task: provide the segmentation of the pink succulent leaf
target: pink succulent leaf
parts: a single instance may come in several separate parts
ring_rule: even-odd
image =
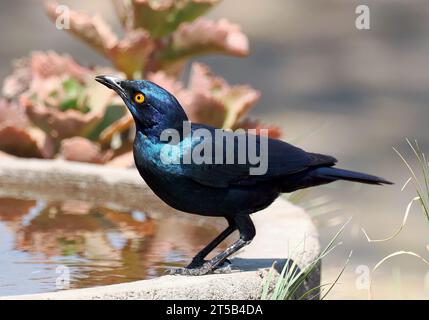
[[[105,23],[100,16],[96,15],[92,17],[82,12],[70,10],[69,13],[69,20],[70,24],[67,30],[94,48],[100,53],[105,54],[109,50],[116,45],[118,41],[116,35],[111,30],[107,23]],[[54,2],[48,2],[46,5],[46,11],[48,15],[54,22],[62,18],[61,16],[63,13],[58,4]]]
[[[147,79],[157,84],[165,89],[171,93],[176,97],[183,107],[184,107],[192,103],[192,98],[189,91],[185,88],[183,86],[182,82],[178,80],[174,77],[169,75],[162,71],[157,72],[148,74]]]
[[[215,127],[219,128],[223,127],[227,112],[224,105],[221,100],[218,99],[212,95],[202,92],[195,92],[192,97],[192,103],[184,107],[185,111],[192,122],[201,123]]]
[[[132,8],[131,3],[127,0],[112,0],[115,10],[121,24],[125,30],[130,30],[132,27]]]
[[[35,51],[29,57],[20,59],[15,62],[13,72],[10,76],[6,77],[2,90],[3,96],[9,99],[17,100],[20,95],[24,93],[28,95],[33,95],[39,100],[54,100],[51,96],[52,92],[58,89],[65,78],[74,78],[81,83],[92,71],[79,65],[70,57],[66,55],[60,55],[52,51],[44,52]]]
[[[129,151],[114,158],[106,163],[106,165],[114,167],[123,168],[131,168],[135,166],[134,161],[133,151]]]
[[[205,92],[213,94],[215,93],[219,95],[225,93],[229,88],[229,86],[225,80],[221,77],[214,74],[207,65],[200,63],[192,63],[188,87],[193,92]]]
[[[27,115],[33,123],[49,134],[52,138],[57,140],[75,136],[87,136],[101,120],[103,116],[100,112],[92,112],[84,113],[71,109],[64,112],[58,109],[45,106],[45,105],[34,103],[25,97],[22,97],[21,102],[26,108]]]
[[[65,139],[61,141],[60,152],[60,157],[66,160],[72,161],[94,163],[98,163],[100,164],[105,163],[111,159],[113,155],[113,150],[107,150],[106,152],[102,152],[99,145],[87,139],[80,137],[72,137],[74,138]]]
[[[31,80],[29,84],[29,88],[27,95],[32,96],[41,103],[45,103],[46,102],[54,106],[58,106],[61,101],[64,91],[62,87],[64,81],[72,79],[77,83],[83,83],[90,73],[92,74],[91,70],[83,67],[76,63],[72,58],[67,55],[60,55],[52,51],[46,52],[32,52],[30,59],[30,68]],[[53,97],[53,93],[57,93],[57,97]]]
[[[66,75],[74,77],[80,81],[84,80],[86,75],[90,72],[90,70],[80,65],[71,57],[66,54],[61,55],[53,51],[49,51],[45,52],[41,51],[36,51],[31,53],[30,63],[31,73],[32,77],[40,79],[46,79],[51,77],[62,76]]]
[[[221,98],[227,110],[227,115],[224,124],[224,128],[232,128],[254,105],[258,101],[260,97],[260,92],[246,85],[232,86]]]
[[[236,127],[233,129],[236,129],[241,128],[246,130],[250,129],[254,129],[256,130],[256,134],[265,134],[265,131],[260,130],[264,129],[268,130],[268,137],[272,138],[277,139],[281,138],[282,134],[282,130],[278,126],[272,125],[263,124],[258,120],[248,118],[244,118],[241,122],[237,123]]]
[[[231,86],[222,78],[213,74],[209,68],[206,65],[198,63],[192,64],[189,87],[194,97],[206,96],[215,99],[221,103],[225,111],[223,114],[224,118],[222,126],[224,128],[233,128],[238,121],[243,117],[258,100],[260,96],[260,92],[249,86],[243,85]],[[203,104],[199,104],[195,101],[193,108],[204,108]]]
[[[161,0],[157,1],[147,0],[132,0],[133,10],[133,24],[134,28],[144,28],[155,38],[159,38],[167,35],[174,31],[182,23],[188,21],[192,21],[206,12],[220,0],[183,0],[179,1],[173,0]]]
[[[27,117],[25,113],[25,109],[21,106],[13,102],[9,102],[4,99],[0,99],[0,126],[4,126],[8,125],[23,128],[28,127],[30,124]]]
[[[142,71],[149,59],[150,55],[155,48],[154,43],[147,32],[141,29],[139,30],[130,31],[126,36],[107,52],[107,56],[111,59],[116,68],[126,74],[128,78],[132,78],[136,72]]]
[[[193,22],[183,23],[172,35],[171,45],[162,53],[160,59],[168,63],[170,61],[187,59],[199,55],[213,53],[219,53],[236,56],[247,56],[249,52],[248,38],[241,31],[239,25],[231,23],[224,19],[217,21],[213,21],[203,18],[199,18]]]
[[[133,30],[127,33],[124,39],[118,40],[117,36],[112,32],[108,24],[98,15],[90,16],[84,13],[70,10],[70,27],[69,31],[110,59],[115,67],[126,74],[128,78],[132,78],[136,71],[141,71],[147,61],[149,56],[154,48],[154,44],[148,33],[141,29],[137,30]],[[46,7],[47,13],[54,21],[61,15],[61,11],[58,11],[58,5],[54,3],[48,3]]]
[[[2,90],[2,96],[8,99],[12,99],[17,97],[20,94],[26,91],[29,87],[31,79],[31,70],[29,66],[30,62],[28,58],[23,58],[21,59],[17,59],[13,64],[13,73],[5,78],[3,83]]]
[[[52,141],[49,138],[44,132],[36,128],[22,128],[7,124],[5,125],[0,125],[0,150],[12,155],[23,157],[52,158],[54,153],[54,149]]]
[[[159,85],[174,95],[178,100],[184,109],[189,119],[193,122],[202,123],[218,127],[222,127],[226,112],[222,102],[214,97],[210,92],[202,90],[198,91],[196,90],[192,92],[184,88],[182,83],[175,78],[166,74],[161,71],[149,74],[147,79]]]

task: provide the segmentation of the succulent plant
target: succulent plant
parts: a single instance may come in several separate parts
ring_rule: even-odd
[[[93,79],[96,74],[111,74],[130,78],[146,78],[164,87],[175,95],[183,106],[191,121],[203,123],[222,128],[269,129],[268,134],[274,138],[280,135],[279,128],[267,126],[244,116],[258,100],[261,93],[247,85],[230,85],[222,78],[213,74],[207,66],[197,63],[192,63],[188,84],[184,84],[179,79],[189,59],[205,54],[218,53],[241,57],[249,53],[247,37],[242,33],[239,26],[224,19],[212,21],[201,16],[220,1],[218,0],[112,0],[125,34],[120,39],[99,15],[90,16],[86,13],[68,10],[69,26],[67,30],[110,60],[115,69],[95,67],[87,68],[80,65],[70,57],[52,52],[34,52],[28,57],[15,62],[13,74],[5,79],[0,104],[0,150],[17,156],[50,158],[59,157],[69,160],[110,164],[116,166],[132,166],[131,145],[130,138],[133,132],[133,122],[122,101],[109,90],[97,84]],[[47,2],[46,9],[48,16],[55,22],[64,13],[56,2]]]
[[[180,72],[188,58],[210,53],[221,53],[236,56],[246,56],[249,52],[247,38],[241,31],[239,26],[224,19],[217,21],[211,21],[198,16],[203,14],[220,1],[218,0],[165,0],[161,1],[147,0],[114,0],[114,5],[125,34],[122,39],[118,39],[109,26],[99,15],[91,16],[85,13],[71,10],[69,14],[69,26],[67,30],[112,61],[113,65],[120,71],[126,74],[128,78],[144,77],[150,72],[155,72],[161,70],[174,74]],[[48,16],[54,21],[60,18],[63,13],[58,4],[49,1],[46,6]]]
[[[40,157],[49,158],[53,156],[53,146],[52,142],[42,130],[30,127],[30,124],[24,110],[21,106],[3,99],[0,102],[0,150],[2,150],[8,154],[26,157]],[[5,157],[6,153],[2,155]]]
[[[5,79],[2,91],[3,99],[0,103],[0,149],[16,156],[51,158],[60,152],[58,156],[79,161],[79,156],[89,160],[86,153],[74,152],[75,156],[69,158],[70,153],[61,153],[65,146],[70,145],[67,139],[74,139],[72,145],[78,150],[87,149],[90,144],[93,150],[98,149],[95,140],[103,129],[123,115],[125,111],[121,101],[107,90],[93,84],[93,76],[100,71],[85,68],[77,64],[71,57],[50,52],[33,52],[30,57],[18,60],[15,64],[13,73]],[[95,162],[99,162],[105,158],[100,155]],[[76,135],[82,139],[76,140]]]

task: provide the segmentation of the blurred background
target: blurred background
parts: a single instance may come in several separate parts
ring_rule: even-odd
[[[384,238],[395,232],[401,223],[407,204],[416,194],[411,186],[401,192],[401,187],[410,174],[392,148],[394,146],[413,159],[405,139],[417,139],[423,150],[429,151],[428,120],[429,116],[429,4],[423,0],[389,0],[367,1],[316,0],[312,1],[284,0],[250,1],[225,0],[209,12],[209,17],[227,19],[240,25],[250,42],[250,57],[238,58],[217,55],[199,58],[230,83],[246,83],[261,91],[262,97],[250,113],[266,123],[281,126],[283,133],[282,138],[310,151],[334,155],[339,161],[339,166],[378,175],[395,182],[395,186],[377,187],[339,183],[309,191],[305,196],[307,202],[321,196],[329,200],[329,209],[313,214],[320,233],[322,246],[326,245],[339,228],[349,217],[353,218],[342,237],[344,244],[324,259],[322,269],[322,284],[334,281],[351,250],[353,254],[344,274],[327,298],[334,299],[367,299],[367,290],[358,285],[360,270],[372,269],[376,263],[386,255],[398,250],[414,251],[428,258],[428,225],[417,205],[412,211],[406,226],[399,236],[389,242],[379,243],[368,243],[360,228],[364,228],[373,238]],[[101,57],[70,35],[56,29],[46,16],[42,1],[0,1],[0,63],[0,79],[12,72],[11,60],[28,55],[29,51],[53,49],[57,52],[70,54],[82,65],[109,65],[109,61]],[[375,273],[373,292],[375,298],[424,299],[429,297],[429,268],[418,260],[408,256],[400,256],[391,260]],[[88,1],[63,1],[65,5],[92,13],[100,13],[119,34],[120,28],[113,7],[100,0]],[[357,30],[355,26],[355,7],[361,4],[369,4],[371,16],[371,30]]]

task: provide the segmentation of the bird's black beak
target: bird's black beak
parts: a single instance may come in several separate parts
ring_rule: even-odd
[[[123,81],[122,79],[111,76],[106,76],[102,75],[100,76],[96,76],[95,79],[98,82],[104,85],[118,93],[121,97],[125,97],[125,92],[121,85]]]

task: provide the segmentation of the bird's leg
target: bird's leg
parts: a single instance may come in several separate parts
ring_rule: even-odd
[[[216,269],[219,266],[230,256],[245,246],[249,244],[255,236],[256,232],[254,225],[249,215],[240,215],[234,218],[241,237],[224,251],[219,254],[206,263],[212,270]]]
[[[249,244],[254,237],[256,233],[253,223],[248,215],[240,215],[233,218],[235,222],[240,234],[240,238],[225,250],[210,260],[202,264],[202,266],[194,268],[185,268],[177,269],[177,273],[176,271],[175,274],[189,275],[202,275],[207,274],[213,271],[220,265],[230,256],[236,252],[240,249]]]
[[[232,233],[237,229],[237,227],[234,221],[230,220],[228,220],[229,226],[222,232],[213,240],[205,247],[199,252],[195,256],[192,260],[191,263],[185,268],[191,268],[189,269],[201,267],[205,262],[204,258],[215,248]]]
[[[237,227],[234,220],[227,218],[228,223],[228,227],[223,231],[205,247],[199,252],[195,256],[192,260],[190,264],[185,268],[175,268],[167,271],[171,274],[186,274],[188,269],[194,269],[202,267],[205,262],[204,258],[216,247],[232,233],[237,229]]]

